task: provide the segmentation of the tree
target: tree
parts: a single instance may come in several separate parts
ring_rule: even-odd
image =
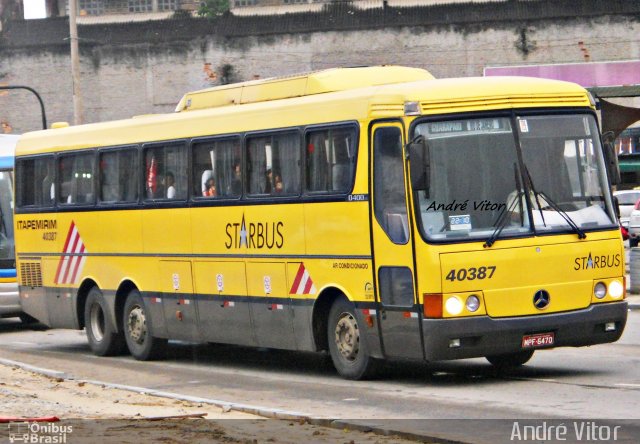
[[[229,0],[204,0],[200,5],[200,7],[197,12],[198,16],[212,18],[223,15],[230,10],[230,5]]]

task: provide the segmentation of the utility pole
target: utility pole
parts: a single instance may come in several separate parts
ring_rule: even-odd
[[[78,36],[76,20],[77,12],[77,0],[69,0],[69,19],[70,35],[72,76],[73,92],[74,124],[78,125],[83,123],[83,109],[80,82],[80,73],[79,50]]]

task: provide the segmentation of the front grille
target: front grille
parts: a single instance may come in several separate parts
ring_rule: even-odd
[[[43,286],[42,281],[42,277],[41,262],[20,262],[20,285],[34,288]]]

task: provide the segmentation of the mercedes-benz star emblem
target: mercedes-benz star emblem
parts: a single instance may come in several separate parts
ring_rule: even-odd
[[[549,293],[545,290],[538,290],[534,295],[533,300],[533,304],[536,308],[540,310],[544,309],[549,305],[550,301],[550,297]]]

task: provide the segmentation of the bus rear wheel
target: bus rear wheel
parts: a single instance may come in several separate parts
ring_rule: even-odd
[[[122,332],[117,332],[113,326],[113,322],[109,322],[108,306],[102,293],[97,287],[93,287],[89,292],[87,298],[84,311],[84,316],[86,332],[90,347],[94,353],[99,356],[111,356],[120,354],[124,348],[124,338]]]
[[[340,375],[347,379],[356,380],[369,378],[373,376],[377,367],[377,361],[370,356],[366,342],[362,337],[355,313],[355,307],[345,299],[338,299],[333,304],[329,312],[328,335],[329,349],[333,364]]]
[[[150,317],[147,312],[139,291],[134,289],[128,295],[125,303],[123,319],[123,324],[124,334],[127,346],[131,354],[135,359],[143,361],[157,359],[162,357],[166,349],[167,340],[162,338],[157,338],[153,336],[153,331]]]
[[[527,350],[518,352],[500,355],[488,356],[486,358],[492,365],[500,369],[505,369],[518,367],[523,365],[530,360],[534,353],[534,350]]]

